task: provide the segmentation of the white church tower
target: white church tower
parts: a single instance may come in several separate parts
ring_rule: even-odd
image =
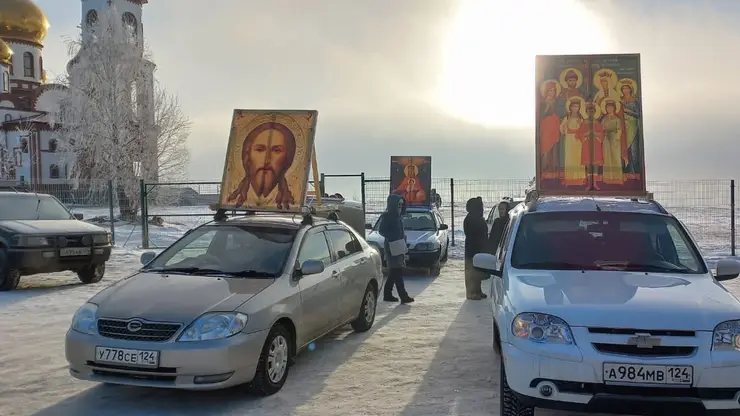
[[[155,122],[154,95],[154,73],[156,66],[144,56],[144,27],[142,21],[143,5],[147,4],[149,0],[81,0],[81,17],[82,43],[84,44],[95,40],[95,27],[98,19],[111,11],[119,15],[125,32],[133,47],[137,48],[142,60],[142,71],[131,91],[133,111],[137,113],[137,119],[148,126],[147,131],[151,132],[145,140],[144,147],[149,154],[157,155],[157,134],[153,129]],[[138,168],[148,181],[158,181],[158,167],[155,158],[151,167],[142,165]],[[67,67],[71,68],[74,64],[74,58]],[[144,158],[150,160],[153,158]]]

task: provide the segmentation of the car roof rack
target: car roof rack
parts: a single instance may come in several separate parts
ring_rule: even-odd
[[[538,203],[540,202],[541,198],[548,197],[559,198],[557,197],[568,198],[576,198],[580,196],[584,199],[590,199],[594,200],[600,197],[617,199],[622,200],[628,200],[632,202],[642,202],[649,203],[656,207],[657,211],[662,214],[670,214],[660,203],[654,200],[654,194],[650,192],[644,195],[635,196],[603,195],[540,195],[537,190],[534,189],[527,192],[525,202],[528,212],[536,212]]]
[[[306,225],[312,225],[314,222],[314,217],[319,213],[327,213],[326,217],[321,217],[331,221],[339,221],[338,208],[327,205],[316,206],[310,205],[305,205],[301,207],[300,213],[289,211],[263,210],[257,209],[234,209],[220,208],[216,205],[211,205],[210,208],[216,211],[213,217],[213,221],[218,222],[225,221],[231,217],[242,216],[249,216],[259,214],[292,215],[294,219],[300,215],[301,217],[301,224]],[[230,211],[231,215],[228,214]]]

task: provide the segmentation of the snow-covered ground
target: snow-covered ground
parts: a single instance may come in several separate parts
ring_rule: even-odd
[[[411,275],[405,279],[410,292],[418,301],[410,306],[380,303],[374,328],[366,334],[355,334],[349,329],[340,330],[318,343],[314,351],[303,354],[291,371],[287,384],[278,395],[262,399],[250,397],[238,388],[220,392],[195,393],[100,385],[75,380],[68,374],[64,354],[64,336],[74,311],[91,296],[107,285],[128,275],[138,268],[141,240],[139,227],[116,223],[117,244],[104,281],[97,285],[81,286],[73,273],[42,275],[24,278],[18,290],[0,295],[0,416],[171,415],[380,415],[463,415],[467,416],[494,415],[498,412],[498,362],[491,349],[492,332],[489,301],[466,301],[464,297],[461,232],[451,259],[437,279]],[[159,247],[167,246],[190,227],[209,220],[211,215],[206,209],[200,217],[168,218],[164,227],[150,226],[151,240]],[[106,210],[75,210],[87,216],[107,215]],[[740,282],[730,282],[726,287],[740,296]],[[565,415],[569,413],[539,412],[538,415]],[[709,247],[722,247],[722,241],[709,242]]]

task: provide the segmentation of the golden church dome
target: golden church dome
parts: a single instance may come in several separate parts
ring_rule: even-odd
[[[41,44],[45,37],[49,26],[48,19],[40,8],[30,0],[0,0],[0,38],[7,40],[16,40],[28,42],[36,44]]]
[[[11,65],[11,58],[13,54],[13,52],[9,45],[1,39],[0,40],[0,64],[7,65]]]

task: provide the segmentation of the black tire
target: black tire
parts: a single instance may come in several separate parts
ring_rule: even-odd
[[[448,239],[445,249],[444,253],[441,258],[440,261],[443,263],[447,262],[448,260],[449,240]]]
[[[0,250],[0,291],[10,291],[16,289],[19,283],[21,276],[19,270],[11,268],[9,262],[7,254],[5,250]]]
[[[515,394],[510,388],[507,381],[504,363],[503,356],[500,356],[500,416],[534,416],[534,412],[535,408],[522,405]]]
[[[289,371],[289,365],[291,353],[292,338],[289,331],[283,325],[277,324],[271,328],[264,345],[259,360],[254,378],[249,385],[249,391],[253,394],[259,396],[269,396],[274,394],[281,390],[287,379]],[[278,362],[284,367],[284,371],[279,379],[275,380],[271,378],[270,371],[275,361],[271,362],[271,357]],[[271,351],[276,351],[282,350],[276,354],[271,354]]]
[[[80,281],[85,284],[91,284],[100,282],[103,278],[105,273],[105,263],[100,263],[91,265],[83,269],[77,271],[77,274]]]
[[[440,276],[442,264],[438,261],[430,267],[430,275],[434,277]]]
[[[369,283],[363,296],[359,312],[357,318],[350,323],[354,331],[359,333],[367,331],[372,328],[376,314],[377,302],[377,293],[372,283]]]

